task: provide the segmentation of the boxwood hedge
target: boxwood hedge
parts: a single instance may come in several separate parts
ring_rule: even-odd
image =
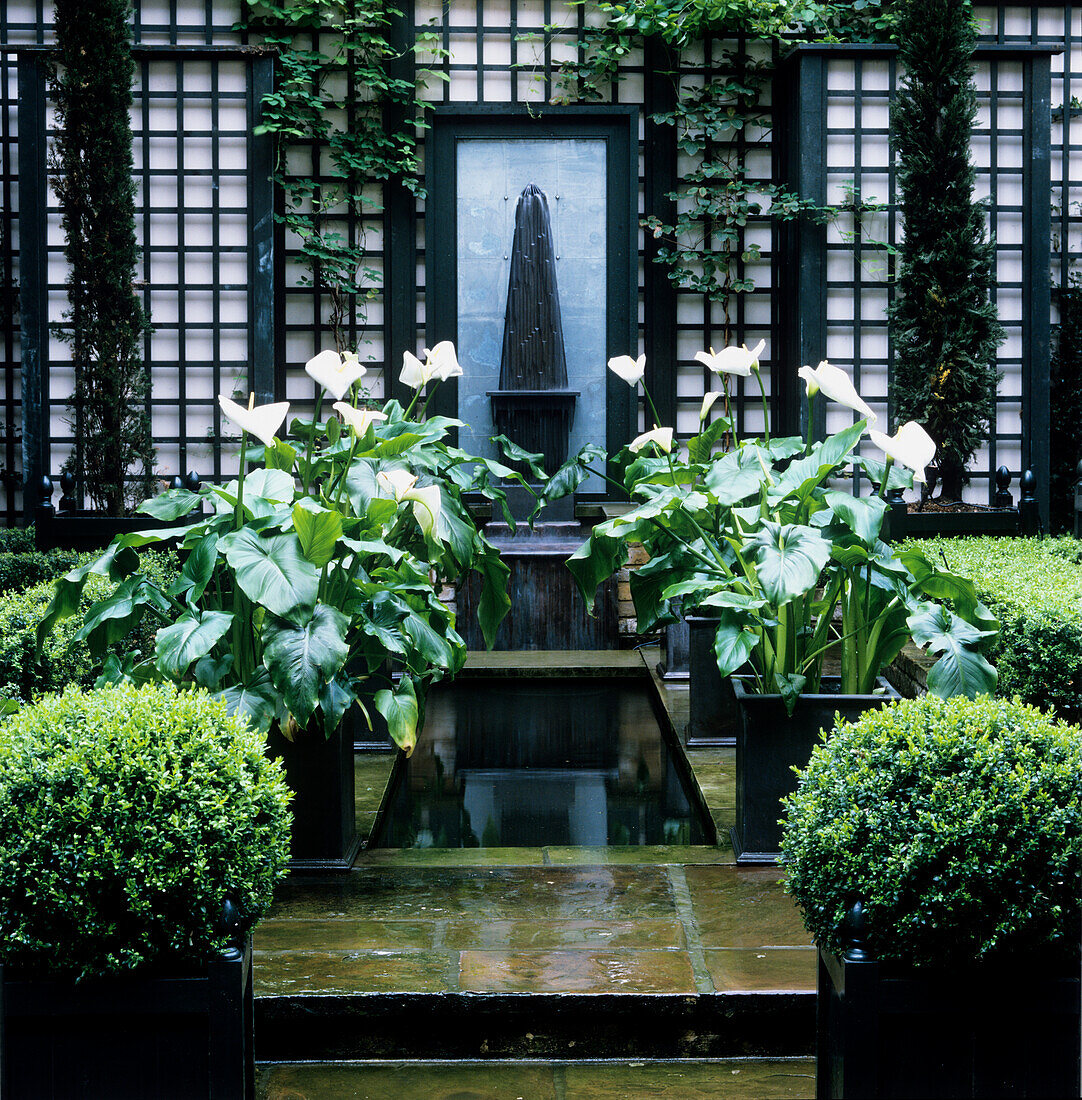
[[[999,672],[997,694],[1005,698],[1017,697],[1039,706],[1052,706],[1068,721],[1082,722],[1082,566],[1082,544],[1072,539],[1026,539],[985,537],[926,540],[918,545],[944,557],[951,569],[974,579],[984,601],[1000,619],[1003,628],[986,653]]]
[[[225,703],[199,691],[179,693],[170,685],[112,687],[86,693],[74,687],[21,710],[0,726],[0,959],[8,966],[33,973],[65,973],[81,978],[157,964],[174,968],[203,961],[225,945],[219,924],[225,899],[232,898],[246,927],[266,911],[288,858],[288,792],[278,763],[264,755],[264,738],[226,710]]]
[[[90,688],[97,677],[98,668],[85,643],[73,641],[80,624],[80,617],[73,616],[58,623],[46,640],[40,653],[35,649],[35,631],[53,594],[52,580],[0,597],[0,696],[28,702],[47,692],[61,691],[68,683]],[[179,570],[175,553],[143,555],[147,571],[167,582]],[[134,631],[123,647],[148,652],[153,646],[154,628],[148,623]],[[84,594],[85,608],[108,593],[112,585],[106,578],[94,577],[88,584]]]
[[[997,956],[1056,965],[1078,959],[1082,866],[1082,731],[1016,700],[924,697],[869,712],[854,724],[842,724],[815,749],[795,791],[785,802],[787,818],[782,849],[788,873],[787,888],[800,904],[808,930],[825,948],[841,951],[840,925],[856,894],[866,905],[870,949],[878,959],[918,965],[961,966]]]

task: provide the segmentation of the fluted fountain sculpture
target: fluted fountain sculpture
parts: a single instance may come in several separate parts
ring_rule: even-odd
[[[546,195],[532,182],[521,192],[516,209],[498,390],[490,391],[495,429],[528,451],[543,454],[545,471],[551,475],[566,460],[577,392],[569,390],[550,216]]]

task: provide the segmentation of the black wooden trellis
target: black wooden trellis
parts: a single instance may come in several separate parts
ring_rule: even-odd
[[[558,90],[558,58],[584,31],[584,12],[550,0],[512,0],[498,10],[477,0],[447,0],[431,25],[407,3],[391,34],[404,51],[395,74],[410,79],[415,68],[407,49],[417,34],[434,29],[439,43],[457,53],[433,66],[451,80],[435,97],[445,103],[482,101],[523,102],[538,88],[544,100]],[[1010,4],[976,4],[987,43],[1008,47],[1032,45],[1067,46],[1061,74],[1053,62],[1050,77],[1065,118],[1053,117],[1051,135],[1052,275],[1056,285],[1066,285],[1070,269],[1082,260],[1082,179],[1072,178],[1070,158],[1082,159],[1082,143],[1070,135],[1071,98],[1082,93],[1082,5],[1018,0]],[[392,392],[402,349],[425,344],[424,209],[406,188],[393,184],[383,189],[383,209],[374,208],[349,223],[349,233],[369,233],[373,266],[383,271],[384,284],[368,322],[353,321],[349,331],[390,375],[385,392]],[[253,218],[249,253],[255,279],[267,292],[253,292],[248,309],[254,337],[247,362],[275,372],[272,386],[261,380],[258,390],[307,400],[312,388],[298,368],[326,339],[325,303],[316,289],[295,286],[295,246],[267,221]],[[16,197],[27,192],[15,166],[15,53],[0,54],[0,235],[0,355],[4,373],[0,462],[4,469],[3,520],[14,523],[20,512],[21,355],[15,283],[26,305],[28,262],[17,254]],[[640,334],[647,349],[654,397],[687,426],[697,412],[700,393],[711,380],[691,359],[693,350],[719,338],[719,307],[694,290],[674,289],[650,258],[651,240],[640,244]],[[243,0],[134,0],[135,41],[141,46],[243,46],[247,38],[233,28],[245,9]],[[811,328],[792,329],[795,300],[785,289],[800,251],[790,252],[785,229],[775,234],[768,253],[774,282],[737,303],[735,339],[757,339],[769,327],[775,339],[802,344],[805,352],[792,357],[779,346],[769,348],[774,369],[817,358],[823,347]],[[672,128],[644,124],[639,170],[640,214],[671,214],[667,196],[687,160],[675,157]],[[665,68],[655,55],[630,57],[620,68],[627,81],[613,85],[608,101],[641,106],[644,117],[664,111],[671,93],[659,75]],[[43,44],[51,33],[46,0],[0,0],[0,43]],[[709,41],[680,61],[685,80],[708,79],[725,43]],[[248,167],[253,203],[264,204],[267,174],[250,151]],[[1031,331],[1042,308],[1040,280],[1029,279],[1029,257],[1025,281],[1038,296],[1022,310]],[[1027,203],[1025,237],[1035,240],[1046,203]],[[855,334],[875,334],[879,321],[858,306],[851,321]],[[1047,435],[1024,421],[1021,433],[1038,452]],[[221,473],[221,443],[218,439],[209,468],[193,462],[206,477]],[[758,404],[756,393],[737,402],[738,417]],[[181,427],[160,443],[179,448],[186,431]],[[271,283],[255,257],[273,255]],[[1035,108],[1029,91],[1041,94],[1036,84],[1027,84],[1025,111]],[[861,286],[855,257],[851,291],[858,296]],[[859,120],[862,102],[858,84],[851,105]],[[994,444],[1017,449],[1019,441],[1001,436]],[[257,103],[261,90],[249,82],[249,103]],[[1033,330],[1026,337],[1027,356],[1038,336]],[[1004,395],[1012,416],[1019,399]],[[784,407],[786,394],[779,391],[773,400]],[[763,305],[770,302],[770,317],[763,321]]]
[[[1010,472],[1017,478],[1027,468],[1036,474],[1042,519],[1047,522],[1049,417],[1048,376],[1050,317],[1050,134],[1051,56],[1059,49],[1053,45],[1013,44],[982,44],[975,57],[990,73],[990,207],[991,215],[1016,214],[1022,218],[1022,243],[999,246],[1021,254],[1022,277],[1018,284],[1000,282],[999,290],[1017,290],[1021,295],[1021,362],[1001,358],[1002,363],[1020,368],[1021,396],[1000,393],[998,407],[1021,404],[1021,432],[1014,432],[993,425],[985,468],[970,470],[971,481],[985,483],[988,504],[992,504],[998,447],[1019,444],[1021,463]],[[805,197],[825,206],[830,175],[854,175],[858,188],[861,172],[859,139],[873,132],[859,126],[863,86],[861,77],[865,64],[888,63],[890,91],[896,86],[895,51],[891,46],[800,46],[781,67],[775,97],[785,105],[786,128],[774,146],[777,175]],[[844,321],[858,336],[863,326],[887,333],[886,315],[864,315],[858,251],[854,256],[853,282],[831,283],[827,271],[829,252],[826,225],[805,218],[779,230],[781,252],[789,258],[778,284],[779,301],[794,303],[796,314],[793,324],[780,323],[782,361],[794,366],[776,378],[779,404],[787,431],[800,431],[804,403],[795,365],[817,362],[828,346],[828,294],[833,285],[851,293],[854,316]],[[852,139],[857,165],[828,166],[827,136],[841,133]],[[849,96],[858,126],[828,130],[828,101]],[[852,64],[855,77],[851,94],[827,89],[830,63]],[[997,201],[997,179],[1004,174],[1021,179],[1022,201],[1018,207]],[[872,393],[861,381],[862,359],[860,342],[854,339],[854,382],[867,400],[889,408],[889,393]],[[1005,168],[997,163],[996,142],[1014,138],[1021,143],[1021,167]],[[998,87],[1001,68],[1009,63],[1021,68],[1021,92],[1008,93]],[[996,111],[1011,100],[1021,105],[1022,127],[997,126]],[[893,159],[888,162],[891,215],[891,239],[895,239]],[[821,436],[826,423],[821,419],[812,426]],[[890,368],[889,346],[884,366]]]
[[[142,215],[141,243],[144,299],[157,332],[175,332],[177,345],[176,397],[149,394],[148,412],[176,408],[177,432],[155,432],[155,445],[175,447],[178,468],[167,473],[182,473],[201,463],[189,451],[210,442],[211,468],[198,471],[205,476],[221,480],[223,424],[215,395],[232,390],[231,377],[239,373],[260,402],[275,396],[276,327],[274,191],[270,181],[273,151],[270,137],[253,135],[263,95],[273,87],[274,53],[257,47],[219,45],[135,46],[133,52],[140,78],[136,99],[136,140],[143,144],[142,164],[136,167],[137,205]],[[49,278],[49,257],[63,248],[48,241],[46,46],[13,47],[18,56],[20,137],[18,147],[21,207],[18,212],[23,444],[24,510],[29,517],[38,502],[36,491],[43,475],[58,476],[51,447],[68,439],[52,439],[53,415],[66,407],[70,395],[50,393],[50,295],[61,288]],[[176,105],[175,168],[152,168],[151,144],[163,138],[150,124],[150,101],[163,93]],[[184,109],[186,98],[206,98],[205,91],[184,90],[185,67],[194,62],[207,63],[210,73],[211,130],[195,131],[186,127]],[[222,258],[233,249],[222,241],[222,218],[246,219],[246,282],[238,286],[219,277]],[[210,256],[210,282],[196,284],[188,274],[186,219],[210,219],[210,244],[200,243],[199,254]],[[210,374],[209,393],[200,397],[189,392],[188,379],[193,366],[184,345],[193,331],[209,336],[211,351],[197,366]],[[244,102],[244,130],[228,131],[218,125],[218,110],[230,96]],[[226,136],[245,143],[247,162],[243,168],[225,168],[219,161],[219,141]],[[197,168],[185,164],[184,141],[196,135],[210,139],[210,166]],[[243,91],[225,92],[217,86],[222,63],[244,63],[247,84]],[[191,206],[184,197],[185,181],[193,178],[210,180],[211,209]],[[245,204],[231,207],[218,201],[219,185],[225,178],[244,179]],[[151,196],[154,179],[175,174],[178,191],[175,205],[156,204]],[[163,291],[176,297],[176,322],[155,322],[151,296]],[[224,321],[219,300],[225,292],[246,297],[245,321]],[[200,291],[210,300],[210,322],[188,319],[186,297]],[[194,435],[187,422],[195,409],[210,411],[214,430],[211,441]],[[175,73],[176,88],[165,93],[151,90],[150,72],[164,63]],[[244,358],[231,361],[222,352],[223,340],[244,333]],[[165,216],[175,224],[175,242],[157,243],[154,219]],[[165,257],[176,262],[176,282],[157,280],[155,266]],[[147,336],[143,355],[154,371],[162,368],[153,358],[154,331]]]

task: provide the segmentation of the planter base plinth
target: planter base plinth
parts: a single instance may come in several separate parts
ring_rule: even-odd
[[[346,873],[351,871],[362,846],[363,840],[359,833],[353,839],[340,857],[304,858],[288,860],[288,869],[291,874],[332,873]]]
[[[735,861],[738,865],[779,865],[781,853],[777,851],[771,852],[744,851],[742,846],[737,828],[733,825],[729,831],[730,838],[733,849]]]

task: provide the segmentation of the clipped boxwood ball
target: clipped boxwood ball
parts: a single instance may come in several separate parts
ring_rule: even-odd
[[[86,977],[157,963],[172,968],[206,961],[226,944],[217,928],[226,897],[233,899],[247,928],[267,910],[288,858],[289,794],[278,763],[265,757],[263,738],[203,691],[178,693],[170,684],[85,691],[73,687],[21,710],[0,725],[0,957],[5,965],[39,973],[56,972]]]
[[[855,894],[864,901],[868,925],[867,944],[875,958],[921,966],[962,966],[993,957],[1026,958],[1055,965],[1077,959],[1079,900],[1082,889],[1082,732],[1016,700],[955,698],[947,701],[927,696],[869,712],[853,724],[843,724],[815,750],[794,794],[786,800],[787,821],[782,850],[788,873],[787,888],[802,907],[806,926],[820,944],[837,953],[843,949],[839,926]]]

